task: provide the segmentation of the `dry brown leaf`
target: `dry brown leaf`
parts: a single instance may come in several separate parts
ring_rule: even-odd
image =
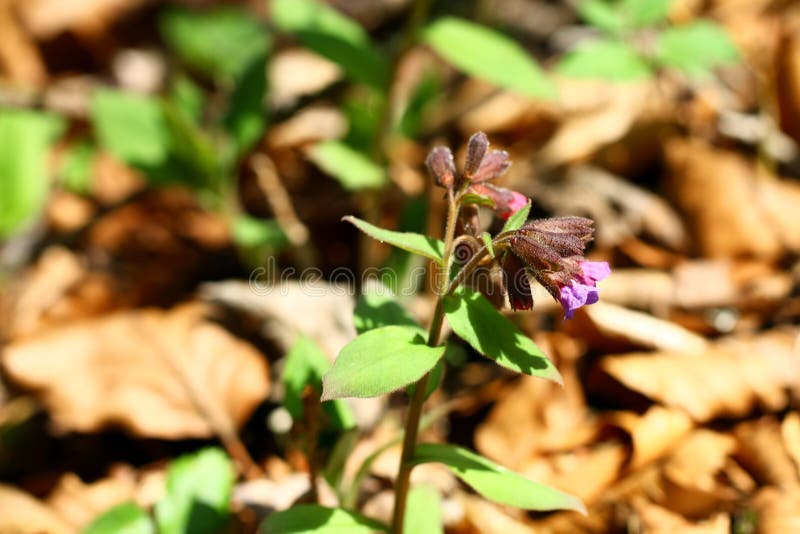
[[[740,462],[761,484],[777,486],[782,489],[800,486],[800,482],[796,467],[785,446],[779,423],[774,418],[765,417],[756,421],[742,423],[736,427],[734,434],[739,442],[737,457]]]
[[[312,106],[303,109],[287,120],[270,128],[267,139],[268,146],[274,149],[285,149],[320,141],[341,138],[347,131],[348,126],[347,119],[341,111],[334,107]]]
[[[275,107],[288,107],[294,105],[299,98],[319,92],[342,78],[343,74],[339,66],[323,57],[302,48],[294,48],[281,51],[273,55],[268,65],[269,97]]]
[[[632,310],[606,302],[599,302],[594,305],[587,307],[585,312],[594,325],[604,337],[611,337],[622,338],[636,345],[657,350],[680,352],[701,352],[708,346],[704,338],[676,324],[645,313]]]
[[[789,399],[788,390],[800,387],[800,347],[797,343],[797,330],[775,330],[749,339],[735,338],[714,343],[707,350],[696,353],[676,353],[672,352],[642,353],[606,357],[601,362],[601,368],[627,387],[668,406],[682,408],[696,421],[703,422],[719,416],[740,416],[748,414],[757,404],[775,412],[786,406]]]
[[[611,415],[611,423],[620,427],[630,434],[633,445],[633,452],[630,462],[630,469],[636,469],[653,460],[660,458],[672,449],[691,429],[693,425],[688,415],[683,410],[665,408],[660,406],[654,406],[641,416],[632,412],[621,412]]]
[[[71,30],[81,34],[93,34],[110,28],[113,21],[124,14],[151,2],[153,0],[83,0],[79,2],[60,0],[14,0],[18,7],[21,19],[30,32],[39,39],[49,39],[66,30]]]
[[[800,532],[800,491],[796,488],[785,491],[772,487],[767,487],[758,492],[753,502],[758,515],[757,530],[758,534],[784,534]]]
[[[775,258],[785,254],[787,250],[800,251],[800,220],[797,216],[797,207],[800,203],[800,186],[768,175],[759,175],[751,161],[734,152],[716,149],[698,140],[689,141],[676,139],[667,144],[667,162],[670,169],[670,185],[674,199],[687,216],[690,228],[698,246],[703,254],[711,257],[744,256]]]
[[[77,529],[81,529],[93,521],[99,514],[120,503],[134,499],[136,488],[135,472],[131,468],[117,470],[111,477],[89,484],[84,483],[79,477],[72,473],[68,473],[62,476],[47,500],[48,505],[69,524]]]
[[[786,451],[793,460],[796,472],[800,477],[800,414],[796,411],[791,411],[784,419],[781,425],[781,434]]]
[[[103,318],[52,329],[39,336],[7,346],[0,357],[7,374],[22,386],[38,391],[56,423],[67,429],[86,432],[96,431],[107,425],[120,425],[139,435],[171,439],[212,436],[215,431],[232,431],[233,426],[242,424],[258,403],[266,397],[269,387],[266,361],[252,346],[235,338],[219,326],[202,319],[200,311],[191,307],[165,312],[152,310],[119,313]]]
[[[642,532],[649,534],[670,534],[678,532],[682,534],[726,534],[730,533],[731,523],[730,516],[725,513],[719,513],[706,520],[695,522],[690,522],[683,517],[642,498],[636,498],[632,503],[637,517],[630,519],[637,523]]]
[[[601,499],[605,490],[619,477],[624,463],[629,453],[624,445],[617,443],[601,443],[589,449],[560,454],[549,457],[540,457],[523,466],[519,471],[532,480],[558,488],[579,498],[588,506]]]
[[[529,526],[522,521],[510,516],[499,506],[484,499],[466,494],[461,497],[465,513],[465,519],[472,528],[469,532],[480,533],[501,532],[505,534],[535,534],[542,531]]]
[[[63,520],[54,512],[44,504],[30,495],[16,488],[0,484],[0,532],[7,534],[72,534],[77,531]]]
[[[727,435],[704,429],[697,429],[681,442],[675,451],[665,463],[662,472],[662,495],[653,500],[660,504],[689,517],[705,517],[723,505],[733,503],[739,496],[737,491],[718,480],[736,446],[735,439]]]
[[[607,84],[592,82],[558,79],[560,101],[563,105],[566,118],[553,137],[542,149],[540,155],[543,160],[554,165],[570,162],[586,158],[599,148],[624,136],[638,118],[656,106],[662,98],[652,83]]]

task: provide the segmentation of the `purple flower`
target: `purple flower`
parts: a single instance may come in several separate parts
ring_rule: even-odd
[[[579,262],[581,272],[571,277],[566,285],[559,285],[560,293],[559,301],[565,312],[565,319],[572,318],[574,311],[582,306],[592,304],[598,301],[599,295],[596,283],[610,275],[610,268],[607,262],[595,262],[583,260]]]

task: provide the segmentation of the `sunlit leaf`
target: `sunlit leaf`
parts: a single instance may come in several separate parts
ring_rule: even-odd
[[[707,74],[712,69],[719,66],[736,62],[739,58],[738,51],[724,30],[716,24],[706,21],[699,21],[690,24],[668,28],[660,35],[656,48],[656,58],[662,65],[678,69],[690,75],[700,75]]]
[[[514,231],[517,230],[523,226],[527,220],[530,213],[532,204],[530,198],[526,205],[515,212],[509,217],[503,227],[502,232]]]
[[[425,339],[418,328],[403,326],[386,326],[365,332],[344,347],[336,359],[331,369],[323,378],[323,400],[350,397],[374,397],[395,391],[419,379],[434,367],[444,353],[444,346],[430,347],[425,343]]]
[[[183,534],[189,532],[194,534],[217,533],[227,522],[229,511],[229,501],[235,477],[233,467],[228,457],[220,448],[208,448],[194,454],[184,455],[171,463],[167,471],[166,494],[155,506],[155,515],[160,534]]]
[[[155,527],[151,519],[144,510],[132,502],[128,502],[113,507],[96,518],[87,526],[83,529],[82,534],[155,534]]]
[[[496,257],[495,256],[492,239],[492,236],[487,232],[483,232],[481,235],[484,245],[492,258]]]
[[[375,164],[363,154],[338,141],[325,141],[314,146],[310,151],[309,156],[312,161],[324,171],[338,180],[345,189],[352,191],[380,188],[387,182],[383,169]]]
[[[324,2],[313,0],[273,0],[271,4],[273,20],[280,29],[294,34],[304,46],[340,65],[350,78],[381,89],[385,88],[388,82],[388,63],[384,56],[375,49],[366,31],[356,22]]]
[[[442,241],[420,234],[409,232],[399,232],[383,229],[352,216],[347,216],[342,219],[354,225],[360,230],[376,240],[387,243],[391,245],[413,253],[421,255],[436,261],[441,264],[443,255],[444,245]]]
[[[47,175],[48,150],[51,143],[60,133],[64,125],[63,121],[57,116],[37,112],[0,110],[0,238],[8,236],[36,216],[42,208],[46,199],[49,186]]]
[[[634,28],[638,28],[650,26],[658,23],[662,21],[667,17],[672,0],[622,0],[620,4],[620,8],[625,14],[629,25]]]
[[[625,43],[621,41],[600,39],[588,42],[567,53],[560,61],[557,66],[557,71],[566,76],[577,78],[586,78],[620,82],[642,79],[653,74],[646,60]]]
[[[314,504],[301,504],[284,511],[272,513],[262,524],[259,530],[259,534],[372,534],[376,532],[384,532],[388,530],[387,526],[359,514],[339,508],[329,508]]]
[[[618,33],[624,28],[624,20],[620,11],[607,0],[583,0],[578,6],[578,11],[581,17],[591,25],[610,33]]]
[[[553,98],[556,93],[554,88],[530,54],[516,42],[507,36],[492,29],[459,18],[445,17],[434,22],[424,30],[424,40],[429,45],[447,61],[468,74],[484,79],[504,88],[535,98]]]
[[[172,8],[165,11],[159,22],[161,32],[167,42],[185,63],[214,77],[234,79],[250,65],[254,58],[264,55],[269,47],[269,34],[254,15],[244,10],[230,6],[204,10]]]
[[[529,510],[545,511],[556,510],[572,510],[586,514],[585,506],[579,499],[548,486],[538,483],[496,464],[485,458],[466,449],[452,445],[444,444],[423,443],[416,446],[412,463],[417,464],[437,462],[444,464],[457,476],[487,499],[506,505]]]
[[[78,194],[85,194],[89,192],[91,184],[92,172],[92,166],[96,150],[93,144],[86,141],[82,141],[75,144],[69,148],[65,155],[59,172],[62,184],[68,190]]]
[[[493,307],[491,303],[479,293],[466,289],[461,289],[445,299],[445,310],[448,321],[456,334],[467,342],[480,353],[502,366],[517,372],[539,377],[559,383],[564,383],[558,371],[536,344]]]

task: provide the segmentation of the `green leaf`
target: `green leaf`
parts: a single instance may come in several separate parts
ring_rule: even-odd
[[[720,26],[708,21],[699,21],[690,24],[668,28],[661,34],[657,44],[655,56],[658,62],[667,67],[675,68],[693,76],[708,74],[710,70],[718,66],[734,63],[739,60],[738,51],[726,33]]]
[[[519,44],[510,38],[492,29],[459,18],[445,17],[431,24],[424,32],[424,41],[445,59],[459,69],[469,74],[486,80],[500,86],[534,98],[553,98],[556,94],[555,89],[534,60]]]
[[[558,371],[534,342],[521,332],[486,300],[480,293],[463,288],[445,299],[445,310],[448,321],[457,335],[466,341],[478,352],[502,366],[514,371],[542,378],[564,384]]]
[[[330,370],[323,378],[323,400],[328,400],[346,397],[373,397],[392,392],[416,381],[433,368],[442,356],[445,346],[429,347],[419,329],[406,326],[386,326],[363,333],[343,348]]]
[[[169,100],[186,116],[198,123],[202,117],[206,101],[205,96],[202,90],[196,83],[186,76],[180,75],[171,81],[169,89]]]
[[[620,8],[625,13],[627,21],[630,27],[635,28],[640,28],[654,25],[666,19],[667,17],[672,0],[622,0]]]
[[[166,102],[163,106],[163,112],[170,140],[171,155],[191,171],[185,175],[178,174],[171,178],[183,183],[212,190],[218,190],[222,164],[219,158],[219,152],[208,132],[172,102]]]
[[[172,8],[165,11],[159,21],[161,33],[168,44],[186,64],[212,77],[234,79],[250,65],[254,58],[264,55],[269,50],[269,35],[255,16],[239,8],[228,6],[207,10]]]
[[[647,62],[637,52],[622,41],[601,39],[591,41],[567,53],[559,62],[556,67],[557,72],[568,77],[598,79],[616,82],[624,82],[642,79],[651,76],[652,72]]]
[[[389,527],[381,523],[361,515],[338,508],[329,508],[314,504],[301,504],[284,511],[272,513],[262,524],[259,530],[259,534],[371,534],[377,532],[386,532]]]
[[[532,204],[530,199],[528,199],[526,206],[522,207],[511,215],[504,225],[502,232],[514,231],[517,230],[523,226],[527,220],[531,209]]]
[[[386,179],[383,169],[374,163],[363,154],[338,141],[325,141],[314,146],[309,153],[310,159],[325,172],[337,179],[344,188],[350,191],[380,188],[386,184]]]
[[[606,0],[585,0],[579,4],[578,9],[581,18],[593,26],[613,34],[619,33],[624,27],[625,22],[621,12],[613,5]]]
[[[415,320],[396,300],[394,296],[388,288],[382,284],[378,283],[364,286],[363,294],[359,297],[354,310],[354,324],[356,331],[360,334],[373,329],[393,325],[397,325],[421,328]]]
[[[29,111],[13,111],[0,109],[0,168],[0,239],[10,235],[37,215],[43,206],[49,189],[47,160],[50,144],[62,131],[64,123],[58,116]]]
[[[152,521],[145,511],[132,502],[128,502],[117,505],[106,511],[96,518],[87,526],[82,531],[83,534],[155,534],[155,528]]]
[[[546,511],[555,510],[574,510],[586,514],[585,506],[579,499],[555,489],[528,479],[464,448],[445,444],[422,443],[416,447],[412,461],[414,465],[433,462],[445,464],[452,472],[484,497],[498,503],[528,510]]]
[[[257,218],[246,215],[241,215],[234,219],[232,229],[232,236],[234,241],[239,245],[243,247],[268,247],[275,250],[285,247],[288,243],[288,239],[276,221]]]
[[[285,391],[284,405],[295,420],[300,420],[304,418],[303,399],[303,393],[306,386],[311,386],[319,395],[322,391],[322,378],[331,366],[329,360],[315,342],[302,334],[297,340],[287,355],[282,376]],[[354,415],[346,403],[340,400],[336,400],[330,403],[323,404],[323,408],[331,419],[332,424],[339,429],[348,429],[354,427],[356,423]]]
[[[495,253],[493,247],[492,236],[487,232],[483,232],[481,235],[484,245],[487,249],[491,257],[495,259]],[[528,205],[530,206],[530,202]]]
[[[383,229],[352,216],[345,216],[342,220],[349,222],[371,237],[381,242],[385,242],[391,245],[410,252],[421,255],[436,261],[441,265],[443,256],[444,244],[442,241],[420,234],[409,232],[399,232]]]
[[[60,171],[61,182],[66,189],[78,194],[87,194],[90,190],[92,175],[92,167],[96,151],[93,145],[87,141],[81,141],[71,146],[66,153]]]
[[[280,29],[294,34],[304,46],[340,65],[350,78],[379,89],[385,89],[388,83],[388,62],[374,47],[366,31],[355,21],[344,15],[326,3],[313,0],[272,0],[272,14],[274,22]]]
[[[267,85],[266,77],[267,59],[266,54],[261,54],[253,59],[238,78],[229,101],[229,108],[223,121],[224,125],[234,139],[238,154],[241,154],[249,149],[261,138],[266,122],[266,111],[264,102]]]
[[[172,462],[167,470],[166,495],[156,504],[155,515],[160,534],[183,534],[189,532],[196,534],[215,533],[227,523],[229,512],[229,501],[235,477],[233,467],[227,455],[220,448],[208,448],[193,454],[185,455]]]
[[[330,486],[336,491],[340,504],[344,497],[342,487],[342,481],[347,463],[355,447],[359,441],[360,435],[358,428],[353,428],[341,434],[332,449],[329,455],[325,466],[321,473]]]
[[[91,116],[96,135],[100,144],[122,161],[135,165],[157,167],[166,161],[170,148],[169,135],[161,103],[156,98],[109,89],[100,89],[95,92],[91,101]]]
[[[404,518],[404,524],[403,533],[408,534],[440,534],[444,533],[440,494],[435,488],[425,485],[412,487],[408,494]]]

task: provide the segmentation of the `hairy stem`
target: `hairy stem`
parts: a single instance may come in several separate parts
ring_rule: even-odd
[[[402,534],[407,497],[410,484],[411,464],[417,440],[422,412],[429,380],[428,372],[414,385],[414,393],[409,405],[409,409],[406,421],[401,458],[395,488],[395,504],[392,523],[392,533],[397,534]],[[448,193],[448,214],[445,232],[445,242],[443,258],[443,276],[446,281],[449,276],[456,223],[460,204],[456,202],[452,189]],[[447,284],[441,282],[439,294],[429,332],[427,345],[434,347],[439,345],[444,315],[444,298],[446,294]]]

